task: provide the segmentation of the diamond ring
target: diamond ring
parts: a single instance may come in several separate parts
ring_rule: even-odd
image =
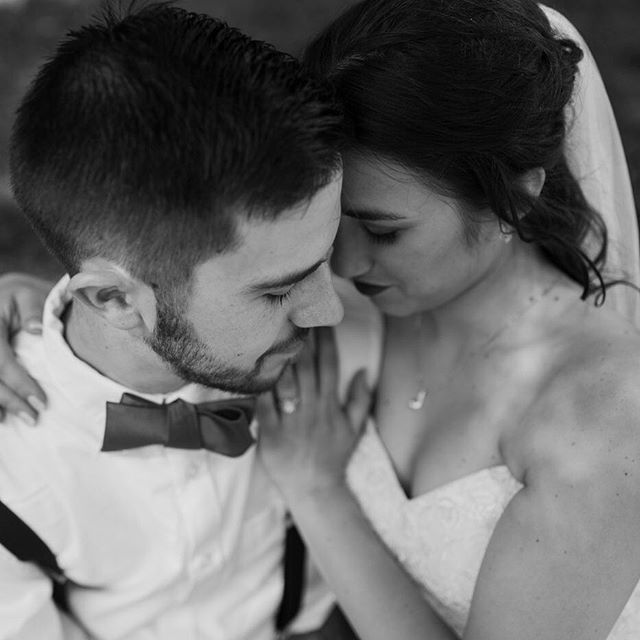
[[[300,398],[296,397],[291,398],[283,398],[279,399],[279,407],[282,413],[288,415],[295,413],[300,403]]]

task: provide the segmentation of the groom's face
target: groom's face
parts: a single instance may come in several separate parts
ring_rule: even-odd
[[[256,393],[272,386],[288,362],[296,357],[311,327],[337,324],[342,319],[343,309],[332,285],[328,261],[340,218],[340,198],[341,178],[337,178],[307,202],[282,213],[275,221],[246,220],[239,225],[240,244],[236,249],[214,257],[195,268],[189,297],[183,307],[173,303],[158,303],[156,328],[148,343],[183,379],[235,392]]]

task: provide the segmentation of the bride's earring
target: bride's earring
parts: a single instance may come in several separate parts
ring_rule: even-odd
[[[500,238],[506,245],[511,242],[513,235],[513,230],[509,229],[505,223],[501,220],[499,220]]]

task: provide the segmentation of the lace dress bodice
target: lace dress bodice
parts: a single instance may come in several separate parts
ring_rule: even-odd
[[[461,637],[467,622],[474,588],[485,552],[494,529],[507,504],[522,486],[504,465],[487,468],[458,479],[412,499],[407,498],[398,480],[389,456],[374,427],[369,425],[348,466],[347,475],[349,486],[375,530],[408,572],[421,587],[425,598],[448,625]],[[640,636],[640,585],[635,590],[607,640],[638,640]]]

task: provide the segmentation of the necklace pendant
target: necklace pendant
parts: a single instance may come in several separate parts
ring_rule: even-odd
[[[423,408],[423,406],[428,393],[426,389],[420,389],[414,397],[409,401],[408,406],[411,410],[417,411]]]

